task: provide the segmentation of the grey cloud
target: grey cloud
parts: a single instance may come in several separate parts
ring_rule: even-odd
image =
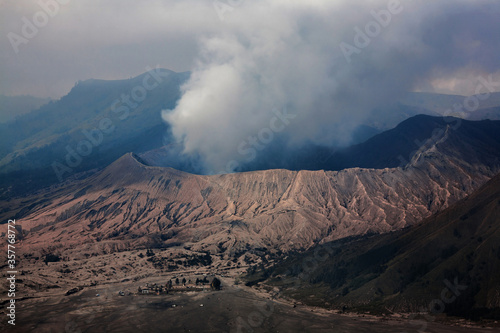
[[[384,108],[406,91],[437,91],[463,94],[472,93],[475,76],[493,73],[500,74],[498,55],[500,48],[498,39],[500,2],[492,0],[401,1],[402,12],[391,16],[391,22],[347,61],[340,47],[342,42],[354,45],[355,27],[364,30],[368,23],[375,20],[371,11],[387,10],[389,0],[334,1],[250,0],[229,2],[233,9],[224,13],[224,21],[220,20],[212,1],[194,0],[173,0],[141,2],[129,0],[105,0],[71,1],[26,45],[21,45],[19,54],[14,54],[6,35],[10,31],[20,32],[23,16],[29,17],[40,8],[35,2],[26,0],[8,0],[0,3],[0,14],[3,37],[0,41],[0,92],[6,94],[32,94],[42,96],[60,97],[69,91],[75,81],[90,78],[119,79],[137,75],[156,65],[178,71],[192,70],[192,75],[176,108],[164,112],[164,119],[171,123],[176,138],[184,144],[185,152],[199,154],[212,172],[226,168],[228,162],[234,160],[243,162],[249,158],[237,151],[240,146],[269,126],[275,110],[285,108],[296,116],[284,130],[273,134],[276,140],[269,144],[297,147],[310,143],[327,146],[346,145],[351,139],[352,130],[364,120],[374,107]]]
[[[353,129],[360,124],[374,108],[386,106],[407,91],[430,87],[439,78],[450,79],[457,74],[467,74],[469,82],[479,73],[496,73],[499,69],[498,53],[500,43],[493,32],[500,31],[498,17],[499,3],[492,1],[401,1],[402,10],[391,16],[390,23],[377,34],[376,28],[367,46],[354,43],[355,27],[364,31],[368,23],[375,20],[371,11],[387,10],[389,1],[324,1],[311,2],[248,1],[229,14],[226,20],[227,30],[204,40],[198,65],[184,89],[185,93],[174,110],[164,110],[164,119],[173,125],[173,133],[184,144],[186,153],[196,152],[204,157],[210,169],[215,172],[228,168],[227,163],[232,160],[242,162],[246,159],[238,151],[238,145],[246,141],[268,125],[272,109],[285,106],[298,116],[280,135],[287,137],[288,146],[309,143],[331,146],[348,144]],[[339,45],[343,42],[359,47],[347,60]]]
[[[120,79],[142,74],[147,66],[153,67],[157,65],[177,71],[186,71],[190,69],[197,52],[198,37],[219,29],[222,25],[210,3],[199,1],[139,1],[93,0],[85,1],[67,0],[65,5],[61,5],[56,15],[49,20],[28,43],[19,45],[19,53],[15,53],[7,36],[10,31],[22,36],[23,16],[32,21],[34,14],[42,10],[37,1],[25,0],[7,0],[0,4],[1,31],[0,48],[0,74],[3,79],[0,82],[0,93],[11,95],[20,94],[30,94],[42,96],[60,97],[68,92],[76,81],[92,78],[107,79]],[[42,2],[49,3],[56,0],[44,0]]]

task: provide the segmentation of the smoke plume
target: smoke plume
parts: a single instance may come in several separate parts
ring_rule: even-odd
[[[263,1],[257,0],[240,2],[229,10],[219,13],[222,19],[220,29],[201,38],[198,60],[189,80],[183,87],[183,94],[174,110],[163,110],[163,117],[172,127],[173,136],[183,145],[185,154],[198,154],[202,159],[208,173],[231,172],[243,165],[266,157],[265,151],[287,151],[313,145],[328,147],[345,146],[351,142],[355,129],[362,125],[373,110],[389,107],[407,91],[438,91],[444,87],[466,95],[477,76],[499,72],[498,54],[500,50],[498,37],[500,5],[497,1],[472,1],[458,0],[427,1],[367,0],[354,2],[345,0],[286,1],[282,0]]]

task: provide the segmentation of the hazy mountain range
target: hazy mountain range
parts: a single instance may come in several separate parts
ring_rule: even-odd
[[[19,116],[7,124],[0,124],[1,135],[0,148],[0,186],[3,197],[22,194],[59,182],[83,172],[103,168],[127,152],[141,153],[145,160],[154,165],[167,166],[193,173],[204,173],[203,166],[197,155],[183,155],[182,149],[170,133],[169,126],[161,119],[160,111],[174,108],[180,96],[180,88],[190,73],[177,73],[164,69],[155,69],[131,79],[110,81],[100,80],[79,81],[68,94],[57,101],[53,101],[32,112]],[[390,164],[377,163],[371,158],[356,156],[356,147],[349,148],[308,145],[300,147],[288,148],[277,139],[258,154],[256,159],[240,166],[239,171],[264,170],[273,168],[321,170],[338,170],[348,167],[379,167],[399,165],[399,153],[407,160],[410,152],[417,147],[411,141],[426,138],[436,125],[431,121],[407,137]],[[353,144],[363,142],[376,134],[394,127],[399,123],[418,114],[440,115],[454,103],[463,103],[464,97],[421,93],[412,93],[402,101],[394,101],[393,106],[383,110],[373,110],[372,116],[353,134]],[[498,119],[500,112],[500,94],[491,94],[490,98],[480,105],[487,107],[467,116],[476,120],[485,119]],[[102,125],[107,129],[106,133],[101,130]],[[16,115],[24,112],[20,108]],[[91,142],[89,147],[84,142]]]
[[[6,123],[12,121],[17,117],[35,110],[39,109],[43,105],[47,103],[52,100],[49,98],[40,98],[26,95],[22,96],[10,96],[0,95],[0,123]]]
[[[33,332],[214,332],[237,333],[278,332],[400,332],[467,333],[500,332],[500,72],[500,1],[384,1],[380,0],[256,1],[103,1],[1,1],[2,32],[0,98],[0,238],[5,240],[0,262],[4,282],[0,286],[0,331]]]
[[[166,247],[178,244],[188,244],[198,251],[225,252],[235,255],[250,248],[267,248],[270,252],[306,248],[315,244],[350,236],[393,231],[412,225],[463,198],[500,171],[500,121],[474,122],[417,115],[393,130],[379,135],[356,147],[355,156],[369,156],[374,151],[384,152],[379,160],[376,153],[372,161],[374,168],[350,168],[339,171],[290,171],[281,169],[210,176],[189,174],[171,168],[148,166],[135,154],[127,154],[103,170],[86,179],[72,181],[23,198],[8,200],[2,203],[2,214],[24,219],[25,248],[46,248],[49,238],[51,245],[68,252],[70,248],[81,254],[89,247],[115,251],[122,248],[142,246]],[[429,127],[429,123],[435,123],[434,134],[427,143],[420,135],[413,138],[425,142],[418,150],[407,144],[412,133],[421,133],[420,129]],[[409,162],[401,167],[390,165],[400,163],[400,156],[408,156]],[[460,126],[453,130],[452,121],[460,121]],[[412,149],[416,149],[411,157],[407,152]]]
[[[159,111],[175,107],[188,73],[155,70],[128,80],[112,81],[92,80],[80,82],[64,97],[0,125],[2,133],[0,169],[2,192],[0,207],[1,222],[14,218],[20,222],[17,237],[22,243],[23,272],[30,272],[18,283],[28,294],[59,288],[93,288],[99,283],[134,282],[159,273],[192,272],[196,270],[218,274],[234,268],[239,275],[246,269],[248,284],[278,290],[278,294],[306,304],[360,311],[391,312],[419,311],[440,295],[445,280],[466,285],[462,296],[445,308],[447,313],[476,319],[482,316],[497,318],[500,299],[498,285],[498,187],[500,168],[500,120],[494,120],[500,111],[493,93],[486,110],[463,118],[480,119],[473,121],[447,115],[446,103],[459,103],[463,97],[428,94],[409,94],[406,101],[397,101],[385,110],[373,110],[374,117],[358,127],[357,139],[348,147],[308,145],[292,148],[285,145],[280,150],[280,138],[260,151],[255,159],[239,167],[241,172],[217,175],[205,175],[200,156],[184,154],[181,144],[171,136],[170,126],[161,119]],[[303,260],[319,249],[328,253],[313,270],[304,271]],[[94,267],[110,260],[115,264],[98,269]],[[3,222],[0,226],[5,237],[7,226]]]
[[[188,78],[188,73],[178,73],[161,69],[152,70],[157,79],[150,74],[146,73],[131,79],[114,81],[92,80],[78,82],[70,92],[59,100],[52,102],[33,112],[16,118],[14,122],[7,124],[0,124],[2,139],[0,145],[0,163],[1,185],[5,195],[20,194],[58,182],[83,171],[106,166],[128,151],[139,152],[162,146],[167,127],[161,119],[160,111],[165,108],[172,108],[180,95],[179,86]],[[96,130],[101,132],[102,138],[95,134],[96,138],[91,146],[91,153],[81,158],[75,165],[58,177],[52,164],[57,163],[68,167],[66,156],[70,150],[77,153],[79,143],[89,140],[85,133],[95,133]],[[136,86],[147,91],[141,103],[134,102],[131,93]],[[101,131],[100,125],[104,118],[110,129],[105,133]],[[144,82],[149,86],[155,86],[150,91],[143,88]]]

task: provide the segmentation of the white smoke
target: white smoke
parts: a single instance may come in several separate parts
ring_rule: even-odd
[[[229,161],[246,162],[251,156],[242,154],[240,147],[268,127],[277,110],[283,110],[295,116],[280,133],[272,133],[286,140],[286,146],[299,146],[310,143],[328,146],[345,145],[351,140],[352,130],[361,123],[375,107],[383,107],[395,101],[404,92],[427,86],[437,78],[448,79],[457,71],[473,73],[499,71],[498,60],[491,60],[499,53],[498,40],[478,27],[478,21],[487,22],[490,30],[499,25],[490,8],[500,8],[495,1],[458,1],[444,0],[439,2],[386,0],[340,1],[323,0],[307,1],[247,1],[224,15],[224,29],[201,39],[199,60],[190,78],[183,88],[183,95],[175,109],[163,111],[163,118],[172,125],[173,134],[184,146],[184,152],[200,154],[210,172],[230,171]]]

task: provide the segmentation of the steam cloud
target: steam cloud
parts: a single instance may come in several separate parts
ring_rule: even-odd
[[[498,37],[500,5],[497,1],[390,1],[368,0],[352,2],[347,0],[285,1],[255,1],[245,2],[224,15],[223,29],[201,39],[198,61],[189,80],[183,87],[183,95],[174,110],[163,110],[163,117],[172,127],[173,134],[184,147],[184,153],[201,155],[208,173],[229,172],[259,156],[264,146],[277,145],[283,149],[311,144],[332,147],[346,145],[351,141],[353,130],[364,122],[374,108],[383,108],[395,101],[408,91],[424,90],[441,92],[446,87],[457,93],[475,93],[469,89],[475,85],[477,76],[499,72],[498,54],[500,50]],[[289,114],[288,123],[274,120],[276,131],[272,127],[273,118],[277,117],[277,112]]]

